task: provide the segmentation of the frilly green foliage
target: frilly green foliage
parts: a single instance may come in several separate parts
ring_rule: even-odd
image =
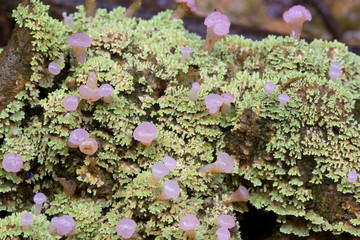
[[[36,0],[31,0],[32,7],[19,7],[14,13],[18,25],[32,30],[34,57],[32,63],[33,74],[25,89],[0,114],[1,158],[10,152],[20,153],[24,160],[24,170],[16,175],[0,170],[1,209],[10,214],[0,221],[0,238],[58,239],[55,235],[50,236],[47,231],[50,224],[45,215],[51,217],[67,214],[74,218],[78,229],[76,235],[67,239],[120,239],[115,230],[116,223],[123,218],[132,218],[138,223],[137,231],[143,238],[168,239],[185,239],[185,233],[178,226],[180,218],[189,213],[197,215],[202,223],[197,231],[197,239],[214,239],[218,215],[223,214],[240,214],[247,210],[246,203],[228,205],[230,194],[241,184],[247,186],[250,192],[250,203],[257,208],[276,213],[281,232],[306,237],[312,232],[330,231],[335,234],[346,232],[360,237],[360,187],[360,182],[348,183],[346,179],[350,170],[360,172],[359,108],[360,88],[359,75],[360,59],[340,43],[315,40],[311,44],[286,38],[270,36],[262,41],[253,41],[232,35],[215,45],[212,53],[202,51],[202,39],[184,29],[182,21],[170,21],[171,11],[165,11],[149,20],[122,17],[124,9],[119,7],[110,12],[99,8],[95,18],[85,18],[84,8],[80,7],[72,16],[75,29],[47,15],[48,7]],[[110,83],[114,88],[112,104],[81,100],[77,111],[71,112],[69,120],[61,101],[69,95],[79,96],[78,87],[86,82],[89,71],[96,69],[99,84]],[[89,157],[67,146],[70,132],[77,128],[84,128],[99,142],[99,151]],[[204,104],[205,97],[210,93],[231,93],[236,99],[227,115],[210,116]],[[66,39],[74,32],[84,32],[92,37],[92,45],[87,51],[87,62],[82,65],[77,63]],[[213,162],[223,150],[234,156],[236,164],[232,174],[202,174],[197,171],[207,163]],[[20,220],[21,214],[34,209],[32,199],[34,192],[44,192],[48,197],[45,207],[28,232],[22,233]],[[156,186],[150,184],[151,166],[166,156],[173,156],[178,162],[178,166]],[[143,147],[131,137],[135,127],[143,121],[153,122],[160,132],[150,147]],[[177,181],[182,189],[178,200],[158,201],[163,183],[170,178]],[[335,83],[327,77],[331,61],[339,61],[344,74]],[[76,182],[76,196],[68,197],[57,179],[61,177]],[[47,64],[65,56],[65,61],[61,63],[62,73],[55,77],[46,73]],[[196,81],[202,84],[196,101],[188,101],[191,84]],[[277,97],[279,93],[287,93],[291,98],[285,107],[280,107]],[[194,51],[185,63],[181,63],[181,49],[186,46]],[[265,83],[271,81],[278,87],[269,97],[263,88]],[[238,222],[232,239],[240,239],[240,227]]]

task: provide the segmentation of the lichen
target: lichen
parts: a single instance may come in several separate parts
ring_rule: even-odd
[[[8,173],[0,168],[0,209],[8,215],[0,221],[0,239],[60,239],[47,233],[51,217],[67,214],[73,217],[78,228],[76,235],[67,239],[120,239],[114,227],[121,218],[132,218],[138,223],[137,232],[145,239],[185,239],[185,232],[179,228],[179,219],[186,214],[196,214],[201,223],[196,232],[198,239],[214,239],[218,216],[222,214],[240,215],[248,209],[245,203],[228,204],[231,193],[242,184],[250,191],[249,205],[277,214],[281,233],[307,237],[314,232],[330,232],[335,235],[346,232],[359,237],[360,182],[347,183],[347,175],[350,170],[359,172],[360,143],[359,106],[360,91],[359,76],[360,58],[350,52],[343,43],[315,40],[309,44],[302,40],[298,42],[288,37],[268,37],[260,41],[254,41],[231,34],[215,45],[211,53],[203,51],[200,37],[185,30],[181,20],[171,21],[171,11],[162,12],[148,20],[122,17],[126,9],[120,7],[109,12],[99,8],[94,18],[86,18],[84,7],[80,6],[72,16],[75,30],[46,14],[49,7],[36,0],[30,0],[30,4],[16,9],[13,14],[18,25],[31,31],[33,49],[30,82],[0,114],[1,159],[9,152],[20,153],[24,160],[24,170],[18,174]],[[86,82],[88,73],[96,69],[99,84],[107,83],[114,87],[112,103],[81,101],[76,111],[70,113],[70,119],[65,118],[66,111],[61,101],[69,95],[79,96],[78,87]],[[84,127],[99,144],[99,150],[92,157],[67,147],[70,131]],[[203,100],[211,93],[229,93],[236,98],[228,114],[211,118]],[[66,40],[73,32],[83,32],[92,37],[92,45],[88,50],[87,62],[82,65],[77,62]],[[220,152],[227,152],[235,158],[235,170],[230,174],[202,174],[198,170],[205,165],[215,161]],[[178,167],[161,180],[158,186],[150,185],[151,166],[166,156],[171,156],[178,161]],[[22,213],[34,211],[33,194],[41,191],[48,196],[42,214],[36,217],[28,232],[22,233],[20,220]],[[131,137],[135,127],[146,120],[157,125],[158,135],[150,147],[144,147]],[[181,190],[178,200],[159,201],[162,184],[169,179],[177,181]],[[46,65],[62,56],[66,59],[60,64],[62,71],[56,78],[45,74]],[[327,77],[331,61],[338,61],[343,68],[343,74],[335,83]],[[76,188],[74,196],[67,196],[59,178],[75,182]],[[201,83],[201,89],[195,101],[190,101],[188,97],[194,81]],[[277,98],[280,93],[287,93],[291,97],[285,107],[281,107]],[[188,46],[193,52],[185,63],[181,62],[181,50]],[[273,82],[277,86],[271,96],[263,88],[266,82]],[[241,239],[241,226],[237,223],[231,239]]]

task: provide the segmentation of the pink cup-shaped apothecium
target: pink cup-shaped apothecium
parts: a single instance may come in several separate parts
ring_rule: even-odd
[[[177,161],[171,157],[169,156],[167,156],[163,158],[163,162],[166,167],[170,170],[174,170],[175,169],[177,165]]]
[[[98,148],[98,144],[96,140],[93,138],[85,138],[81,143],[79,146],[80,151],[85,154],[88,155],[92,155],[96,152]]]
[[[155,125],[153,123],[149,122],[143,122],[136,127],[133,134],[134,139],[141,142],[144,146],[150,146],[152,142],[155,138],[157,135],[157,129]]]
[[[275,90],[276,86],[274,83],[270,82],[269,82],[264,85],[264,89],[265,89],[268,95],[271,95],[274,90]]]
[[[289,100],[289,96],[286,94],[281,94],[277,96],[279,97],[278,98],[280,102],[280,104],[283,108]]]
[[[347,181],[351,183],[355,182],[356,180],[357,182],[358,177],[357,173],[353,171],[350,171],[348,175]]]
[[[40,193],[35,194],[33,198],[34,201],[36,205],[35,206],[35,210],[34,215],[37,216],[40,214],[43,203],[44,202],[45,202],[47,198],[46,195],[40,192]]]
[[[177,199],[179,196],[180,192],[180,188],[177,182],[173,180],[166,180],[164,184],[164,189],[160,196],[160,200],[166,200],[170,199],[177,200]]]
[[[33,219],[33,215],[30,213],[24,213],[21,218],[21,222],[23,225],[22,229],[24,230],[22,231],[27,231],[32,223],[34,218]]]
[[[235,218],[233,216],[229,215],[228,215],[223,214],[218,217],[218,223],[221,227],[229,229],[234,227],[235,225]]]
[[[206,107],[209,111],[209,112],[212,117],[216,117],[218,113],[219,108],[222,106],[224,100],[221,96],[217,94],[211,93],[206,97],[204,101],[206,105]]]
[[[203,45],[203,50],[206,51],[211,52],[215,43],[220,40],[227,34],[229,33],[229,30],[231,23],[227,16],[217,11],[215,11],[208,15],[205,20],[204,23],[207,27],[207,32],[206,39]]]
[[[70,216],[68,215],[64,215],[61,217],[57,218],[57,221],[55,222],[56,226],[56,233],[57,231],[58,235],[63,236],[69,234],[67,235],[72,235],[75,233],[76,227],[74,219]]]
[[[137,225],[135,221],[131,219],[123,219],[119,221],[116,226],[116,230],[118,235],[126,239],[128,239],[132,237],[135,233],[136,227]]]
[[[234,161],[232,157],[228,154],[224,152],[218,156],[218,157],[216,162],[214,163],[209,164],[200,169],[200,172],[207,173],[230,173],[233,171],[234,167]]]
[[[63,105],[66,110],[69,111],[76,111],[77,108],[79,103],[79,98],[76,96],[71,95],[71,96],[66,97],[63,101]]]
[[[239,187],[235,192],[231,194],[230,201],[231,202],[235,202],[240,201],[247,202],[249,198],[249,193],[246,187],[242,186],[239,186]]]
[[[195,82],[192,85],[192,87],[190,91],[189,98],[191,101],[195,100],[199,92],[201,87],[199,83]]]
[[[4,158],[2,162],[2,165],[5,171],[8,172],[12,172],[14,173],[18,172],[22,169],[23,165],[23,160],[21,155],[19,154],[12,153],[8,153]]]
[[[155,163],[152,167],[152,177],[150,181],[152,185],[157,185],[161,179],[162,178],[169,174],[169,169],[165,164],[161,163]]]
[[[284,12],[283,17],[284,21],[290,24],[292,28],[292,30],[290,36],[292,38],[299,41],[304,21],[311,21],[312,17],[312,16],[309,10],[304,7],[300,5],[296,5],[296,6],[291,7],[288,11]]]
[[[223,227],[218,228],[215,232],[216,236],[217,234],[217,239],[215,240],[226,240],[230,239],[231,235],[228,229]]]
[[[191,214],[188,214],[180,219],[179,226],[180,228],[184,230],[189,240],[190,239],[195,239],[195,231],[200,225],[198,218]]]
[[[91,46],[91,37],[83,33],[76,33],[72,35],[67,39],[67,42],[72,48],[75,54],[75,56],[78,62],[84,64],[86,61],[86,52],[87,48]]]
[[[79,146],[86,138],[89,138],[89,134],[86,130],[82,129],[74,129],[70,134],[70,139],[69,139],[72,144],[75,145]]]

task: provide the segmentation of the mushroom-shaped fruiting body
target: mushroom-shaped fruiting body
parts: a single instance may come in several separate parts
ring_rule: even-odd
[[[63,236],[67,234],[70,235],[74,235],[75,233],[76,227],[74,219],[71,216],[67,215],[63,215],[63,216],[56,219],[55,223],[56,227],[56,233],[57,231],[58,235]]]
[[[50,62],[48,66],[48,70],[51,74],[56,75],[58,75],[59,74],[61,70],[59,65],[58,64],[54,62]]]
[[[222,227],[228,229],[233,228],[235,225],[235,220],[233,216],[229,215],[228,215],[223,214],[218,217],[218,224]]]
[[[201,87],[199,83],[195,82],[192,85],[192,87],[190,91],[189,98],[191,101],[195,100],[199,92]]]
[[[204,23],[207,27],[207,32],[206,39],[203,45],[203,50],[206,51],[211,52],[212,49],[215,43],[220,40],[228,33],[229,33],[229,29],[231,24],[227,16],[220,13],[221,12],[215,11],[206,17]]]
[[[185,46],[182,50],[182,54],[181,61],[183,64],[190,55],[191,53],[192,52],[190,48],[186,47]]]
[[[214,163],[209,164],[204,167],[200,169],[200,172],[209,173],[230,173],[233,171],[234,167],[234,161],[230,155],[224,152],[218,156],[218,157],[216,162]]]
[[[76,96],[72,96],[74,95],[66,97],[63,101],[63,105],[64,107],[67,111],[76,111],[77,108],[79,103],[79,98]]]
[[[206,97],[204,101],[206,105],[206,107],[209,111],[209,112],[212,117],[216,117],[218,113],[218,111],[220,107],[223,103],[223,99],[220,95],[211,93]]]
[[[102,97],[104,102],[109,104],[112,103],[112,96],[111,96],[113,92],[114,89],[113,88],[110,84],[104,84],[102,85],[101,85],[99,89],[99,93],[100,97]]]
[[[180,188],[177,182],[172,180],[166,180],[164,184],[164,189],[160,196],[160,200],[167,200],[171,198],[176,201],[179,196],[180,192]]]
[[[147,147],[151,145],[152,141],[154,140],[157,135],[157,129],[155,125],[153,123],[149,122],[143,122],[136,127],[133,134],[134,139],[141,142],[142,145],[147,146]]]
[[[96,140],[93,138],[85,138],[81,143],[79,146],[80,151],[85,154],[88,155],[92,155],[96,152],[98,148],[98,144]]]
[[[223,227],[219,228],[218,228],[215,233],[217,235],[217,239],[215,240],[226,240],[230,239],[231,235],[228,229]]]
[[[328,74],[330,78],[331,79],[335,82],[337,78],[339,78],[342,74],[342,70],[340,68],[340,64],[337,62],[331,62],[330,65],[331,67],[328,73]]]
[[[187,238],[191,240],[195,239],[195,230],[200,226],[200,222],[199,221],[194,215],[190,214],[188,214],[180,219],[179,226],[182,229],[186,232]]]
[[[94,102],[100,99],[101,97],[99,93],[99,89],[98,88],[94,89],[91,88],[87,85],[81,85],[79,88],[79,92],[81,97],[89,101]]]
[[[223,114],[226,115],[228,111],[228,105],[234,101],[234,97],[230,94],[228,93],[224,93],[220,96],[223,98],[223,104],[221,105],[221,109]]]
[[[274,83],[270,82],[269,82],[264,85],[264,89],[265,89],[268,95],[271,95],[272,93],[275,89],[276,85]]]
[[[89,134],[86,130],[79,128],[81,129],[76,129],[71,132],[70,135],[70,139],[69,139],[72,144],[79,146],[85,139],[89,138]]]
[[[170,170],[174,170],[175,169],[177,165],[177,161],[171,157],[169,156],[167,156],[163,158],[163,162],[166,167]]]
[[[247,202],[249,198],[249,193],[246,187],[242,186],[239,186],[238,190],[231,194],[230,201],[231,202],[235,202],[240,201]]]
[[[177,4],[175,9],[172,14],[171,19],[181,19],[186,16],[195,13],[197,9],[196,7],[195,0],[176,0]]]
[[[302,30],[303,24],[305,20],[310,21],[311,21],[312,17],[312,16],[309,10],[304,7],[300,5],[296,5],[296,6],[291,7],[288,11],[284,12],[283,17],[284,21],[290,24],[292,28],[290,36],[292,38],[299,41]]]
[[[152,176],[151,181],[150,179],[151,184],[156,185],[159,183],[160,179],[169,174],[169,170],[166,166],[165,164],[161,163],[155,163],[152,167]]]
[[[21,218],[21,223],[23,224],[22,229],[23,231],[27,231],[29,228],[34,219],[32,214],[30,213],[24,213]]]
[[[47,197],[46,198],[45,194],[41,193],[38,193],[34,195],[33,199],[36,205],[35,206],[35,210],[34,215],[37,216],[40,214],[43,203],[44,202],[46,201]]]
[[[135,235],[136,225],[137,225],[135,221],[131,219],[123,219],[119,221],[116,226],[116,230],[117,234],[126,239],[128,239]]]
[[[289,100],[289,96],[286,94],[280,94],[279,96],[278,94],[278,98],[280,102],[280,104],[283,108],[285,105]]]
[[[91,37],[83,33],[76,33],[72,35],[67,39],[67,42],[72,48],[75,54],[75,56],[78,62],[84,64],[86,61],[86,49],[91,46]]]
[[[18,172],[22,169],[23,165],[23,160],[21,155],[19,154],[12,153],[8,153],[4,158],[2,162],[2,165],[5,171],[8,172],[14,172],[14,173]]]
[[[357,173],[353,171],[350,171],[348,177],[348,182],[352,183],[356,181],[357,181],[358,177]]]

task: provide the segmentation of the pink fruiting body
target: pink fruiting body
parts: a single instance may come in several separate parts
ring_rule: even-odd
[[[290,36],[292,38],[299,41],[304,21],[306,20],[311,22],[312,16],[308,9],[300,5],[296,5],[296,6],[291,7],[288,11],[284,12],[283,17],[284,21],[290,24],[291,24],[292,30]]]
[[[219,173],[223,172],[226,173],[230,173],[233,171],[234,167],[234,161],[230,155],[224,152],[218,156],[218,157],[216,162],[214,163],[209,164],[204,167],[200,169],[200,172],[209,173]]]
[[[166,180],[164,184],[164,189],[162,193],[161,192],[160,200],[167,200],[171,198],[176,201],[179,196],[180,192],[180,188],[177,182],[172,180]]]
[[[98,79],[96,70],[90,70],[89,74],[87,79],[86,86],[90,87],[93,91],[94,90],[98,88],[98,84],[97,81]]]
[[[143,122],[136,127],[133,134],[134,139],[141,142],[142,145],[147,146],[147,147],[151,145],[152,141],[154,140],[157,135],[157,129],[155,125],[153,123],[149,122]]]
[[[70,233],[71,234],[73,234],[76,228],[75,222],[73,218],[71,216],[67,215],[63,215],[62,217],[57,218],[56,222],[55,220],[56,228],[56,233],[57,231],[58,235],[63,236]]]
[[[208,15],[205,20],[204,23],[207,27],[207,34],[206,39],[203,45],[203,50],[206,51],[210,52],[216,42],[222,39],[225,35],[229,33],[229,29],[231,24],[227,16],[220,13],[221,12],[215,11]]]
[[[85,138],[81,143],[79,146],[80,151],[85,154],[88,155],[92,155],[96,152],[98,148],[98,144],[96,140],[93,138]]]
[[[2,165],[5,171],[8,172],[12,172],[14,173],[18,172],[22,169],[23,165],[23,160],[21,155],[19,154],[12,153],[8,153],[4,158],[2,162]]]
[[[99,89],[97,88],[94,90],[88,86],[86,85],[81,85],[79,88],[79,92],[82,98],[86,99],[86,100],[94,102],[100,99],[101,97],[99,93]]]
[[[356,181],[357,181],[358,177],[357,173],[353,171],[350,171],[348,177],[348,182],[352,183]]]
[[[230,201],[231,202],[235,202],[240,201],[247,202],[249,198],[249,193],[246,187],[242,186],[238,186],[240,187],[235,192],[231,194]]]
[[[274,83],[270,82],[269,82],[265,84],[264,88],[269,96],[270,95],[272,94],[272,93],[275,89],[276,85]]]
[[[64,108],[68,111],[76,111],[77,108],[79,103],[79,98],[75,96],[72,95],[67,97],[63,100],[63,104]]]
[[[177,3],[176,8],[173,12],[171,16],[171,19],[181,19],[187,15],[195,13],[197,9],[196,7],[195,0],[176,0]]]
[[[189,57],[192,52],[192,50],[190,48],[186,47],[185,46],[182,50],[182,55],[181,62],[184,63],[188,57]]]
[[[33,215],[30,213],[24,213],[21,218],[21,223],[23,224],[22,229],[23,231],[27,231],[32,223],[34,218],[33,219]]]
[[[280,104],[283,108],[285,105],[289,100],[289,96],[286,94],[280,94],[279,96],[278,94],[278,98],[280,102]]]
[[[194,215],[190,214],[188,214],[180,219],[179,226],[181,229],[185,230],[186,234],[189,239],[195,239],[195,229],[196,229],[200,226],[200,222],[199,221]]]
[[[171,157],[169,156],[167,156],[163,158],[163,162],[166,167],[170,170],[174,170],[175,169],[177,165],[177,161]]]
[[[162,178],[167,175],[169,174],[169,169],[167,168],[165,164],[161,163],[155,163],[152,167],[152,177],[150,181],[152,185],[157,185],[161,179]]]
[[[234,217],[230,215],[225,215],[223,214],[218,217],[218,224],[222,227],[228,229],[233,228],[235,225],[235,221]]]
[[[67,16],[67,12],[62,12],[62,17],[63,15],[64,21],[66,21],[68,23],[69,27],[73,29],[74,27],[72,21],[72,17],[71,16]]]
[[[337,62],[331,62],[330,64],[331,68],[328,73],[328,74],[330,78],[331,79],[335,82],[337,78],[339,78],[342,74],[342,72],[340,68],[340,64]]]
[[[223,104],[221,105],[221,109],[223,114],[226,115],[228,111],[228,105],[234,101],[234,99],[233,95],[232,95],[228,93],[224,93],[220,96],[223,98]]]
[[[208,109],[211,116],[215,117],[217,114],[220,107],[223,103],[223,99],[220,95],[212,93],[205,98],[205,102],[207,110]]]
[[[61,70],[59,65],[58,64],[54,62],[50,62],[48,66],[48,70],[51,74],[56,75],[58,75],[59,74]]]
[[[56,229],[58,220],[60,218],[56,217],[54,217],[51,219],[51,223],[48,231],[50,235],[51,234],[52,234],[55,229]]]
[[[192,85],[192,87],[190,91],[189,98],[189,99],[193,101],[194,100],[195,100],[199,92],[201,87],[199,83],[195,82]]]
[[[70,139],[69,139],[71,143],[75,145],[79,145],[87,138],[89,138],[89,134],[86,130],[79,128],[81,129],[76,129],[71,132],[70,135]]]
[[[226,240],[230,239],[231,235],[228,229],[223,227],[222,227],[218,229],[217,229],[215,233],[217,236],[217,240]]]
[[[78,62],[84,64],[86,61],[86,49],[91,46],[91,40],[90,36],[87,35],[82,33],[76,33],[72,35],[67,39],[67,43],[72,46],[72,48],[75,54],[75,56]]]
[[[40,214],[43,203],[44,202],[46,201],[47,197],[46,198],[45,194],[41,193],[38,193],[34,195],[33,199],[36,205],[35,206],[35,210],[34,215],[37,216]]]
[[[134,234],[136,229],[136,225],[137,225],[135,221],[131,219],[122,219],[117,223],[116,228],[117,234],[126,239],[127,239],[131,238]]]
[[[106,103],[110,103],[112,102],[112,98],[111,94],[112,94],[114,89],[113,88],[110,84],[104,84],[100,86],[99,90],[99,94],[102,98],[103,96],[103,101]]]

